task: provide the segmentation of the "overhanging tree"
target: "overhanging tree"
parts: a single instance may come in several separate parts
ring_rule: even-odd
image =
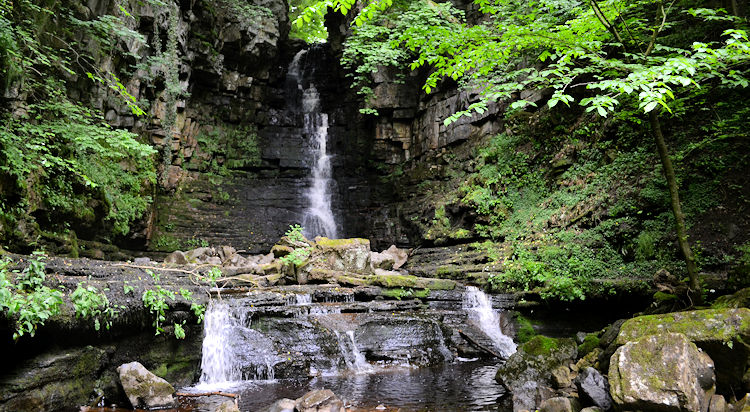
[[[661,126],[660,115],[670,113],[675,99],[704,84],[720,85],[724,87],[748,87],[747,72],[750,61],[750,44],[745,28],[747,23],[736,6],[729,12],[719,8],[706,8],[698,1],[549,0],[533,1],[509,0],[475,0],[488,20],[480,25],[452,24],[450,28],[418,25],[406,29],[389,47],[409,50],[415,56],[409,68],[429,67],[430,72],[423,89],[429,94],[442,79],[450,78],[470,88],[481,90],[481,99],[445,120],[446,124],[474,111],[483,112],[488,101],[511,98],[510,110],[518,110],[536,103],[517,99],[518,91],[534,89],[549,92],[548,106],[579,104],[587,111],[607,117],[623,106],[634,106],[648,118],[653,139],[667,180],[679,247],[685,260],[689,279],[689,293],[694,302],[700,301],[700,288],[695,260],[690,245],[680,200],[677,180]],[[320,14],[331,8],[346,14],[352,8],[362,10],[354,19],[355,25],[361,25],[391,3],[385,0],[369,2],[357,8],[352,0],[328,0],[318,3],[301,14],[294,24],[303,24],[311,14]]]

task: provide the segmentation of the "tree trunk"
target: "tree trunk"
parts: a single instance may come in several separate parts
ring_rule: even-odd
[[[702,304],[702,298],[695,260],[688,239],[685,223],[678,192],[678,186],[671,159],[668,152],[656,110],[649,112],[649,118],[653,136],[656,140],[656,144],[668,185],[672,209],[675,220],[678,242],[686,263],[689,279],[689,294],[693,304]]]

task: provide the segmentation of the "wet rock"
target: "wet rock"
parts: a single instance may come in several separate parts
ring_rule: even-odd
[[[176,264],[183,265],[188,263],[188,259],[186,257],[185,253],[181,251],[175,251],[167,255],[164,259],[164,263],[172,264]]]
[[[609,369],[610,391],[615,404],[621,409],[632,410],[687,411],[706,411],[714,388],[714,380],[713,363],[709,356],[700,350],[681,333],[664,333],[656,335],[647,336],[636,342],[629,342],[617,349],[611,360]]]
[[[321,390],[315,390],[307,393],[296,400],[296,408],[298,412],[340,412],[343,408],[343,402],[330,390],[325,389]]]
[[[577,354],[577,348],[575,342],[571,339],[555,339],[539,335],[520,347],[518,351],[509,357],[508,361],[498,369],[496,380],[508,388],[512,392],[514,410],[525,409],[534,410],[546,399],[554,397],[552,371],[561,366],[571,365]]]
[[[19,368],[8,370],[4,370],[0,377],[0,411],[31,412],[54,410],[61,405],[79,405],[89,403],[89,397],[94,391],[98,374],[102,364],[106,362],[107,354],[105,350],[90,346],[78,349],[71,349],[44,354],[28,360]]]
[[[131,404],[135,408],[143,407],[148,408],[156,408],[170,406],[174,404],[174,399],[172,395],[175,393],[175,389],[165,380],[153,374],[138,362],[133,362],[124,364],[117,368],[121,384]]]
[[[744,308],[737,309],[712,309],[670,313],[659,315],[640,316],[624,322],[614,344],[620,345],[637,340],[645,336],[663,333],[681,333],[703,350],[709,355],[716,365],[717,389],[722,392],[740,391],[750,355],[750,348],[742,342],[750,341],[750,309]]]
[[[138,257],[134,259],[133,263],[137,265],[141,265],[148,264],[151,262],[151,259],[147,257]]]
[[[539,412],[579,412],[581,408],[579,402],[575,399],[564,397],[556,397],[547,399],[542,402],[539,407]]]
[[[591,367],[587,367],[581,371],[575,381],[579,396],[583,400],[588,403],[592,403],[604,411],[609,410],[612,406],[612,399],[609,393],[609,384],[606,378],[597,370]]]
[[[229,400],[227,400],[219,405],[214,411],[215,412],[240,412],[240,410],[237,405],[235,401]]]
[[[268,407],[262,410],[261,412],[295,412],[296,404],[294,400],[286,398],[278,400]]]

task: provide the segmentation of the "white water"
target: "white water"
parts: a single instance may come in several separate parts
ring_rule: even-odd
[[[506,336],[502,331],[500,327],[500,318],[499,313],[492,308],[492,303],[486,294],[475,287],[467,285],[464,297],[463,307],[469,314],[471,320],[475,321],[484,334],[492,341],[493,345],[498,352],[506,358],[516,352],[517,347],[510,337]]]
[[[242,306],[235,308],[222,301],[212,300],[204,318],[204,336],[202,349],[201,374],[199,381],[199,386],[207,386],[253,379],[269,380],[274,378],[274,366],[279,360],[273,348],[272,342],[260,333],[246,326],[243,314],[247,314],[247,310]]]
[[[323,236],[331,238],[338,238],[337,225],[332,210],[331,190],[333,185],[331,159],[327,149],[328,135],[328,114],[320,112],[320,96],[314,84],[310,84],[307,88],[303,87],[302,70],[302,62],[307,51],[303,50],[296,54],[288,70],[289,79],[296,81],[298,90],[302,91],[302,100],[301,104],[304,118],[303,132],[310,140],[310,151],[309,155],[312,161],[312,173],[310,185],[306,191],[305,196],[308,201],[308,206],[304,213],[302,225],[305,229],[305,234],[309,239],[318,236]]]
[[[339,341],[339,346],[348,368],[358,373],[365,373],[373,371],[373,367],[367,362],[365,357],[359,350],[356,343],[353,330],[345,331],[345,336],[342,336],[338,331],[334,331]]]

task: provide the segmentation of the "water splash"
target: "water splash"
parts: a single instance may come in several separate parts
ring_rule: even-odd
[[[200,385],[211,385],[249,380],[274,380],[274,366],[280,359],[271,341],[261,333],[246,326],[251,314],[243,305],[234,306],[222,301],[211,301],[204,317],[204,337],[202,351]]]
[[[500,318],[499,313],[492,308],[492,303],[486,294],[473,286],[467,286],[463,302],[463,307],[469,314],[470,319],[475,321],[484,334],[491,340],[493,345],[498,352],[506,358],[516,352],[517,347],[510,337],[506,336],[500,328]]]
[[[338,238],[336,221],[332,211],[332,204],[331,193],[333,185],[331,158],[327,149],[329,123],[328,114],[321,112],[320,105],[320,96],[314,84],[310,84],[305,88],[302,76],[304,58],[308,50],[302,50],[296,54],[288,70],[288,79],[296,83],[297,89],[302,92],[301,105],[304,119],[303,132],[310,140],[310,151],[309,156],[312,161],[312,171],[311,182],[305,194],[308,201],[308,206],[303,217],[303,225],[306,237],[324,236],[330,238]]]
[[[342,336],[338,331],[334,331],[338,339],[340,348],[343,356],[348,368],[358,373],[365,373],[373,371],[373,366],[368,363],[364,355],[359,350],[356,343],[353,330],[348,330]]]

